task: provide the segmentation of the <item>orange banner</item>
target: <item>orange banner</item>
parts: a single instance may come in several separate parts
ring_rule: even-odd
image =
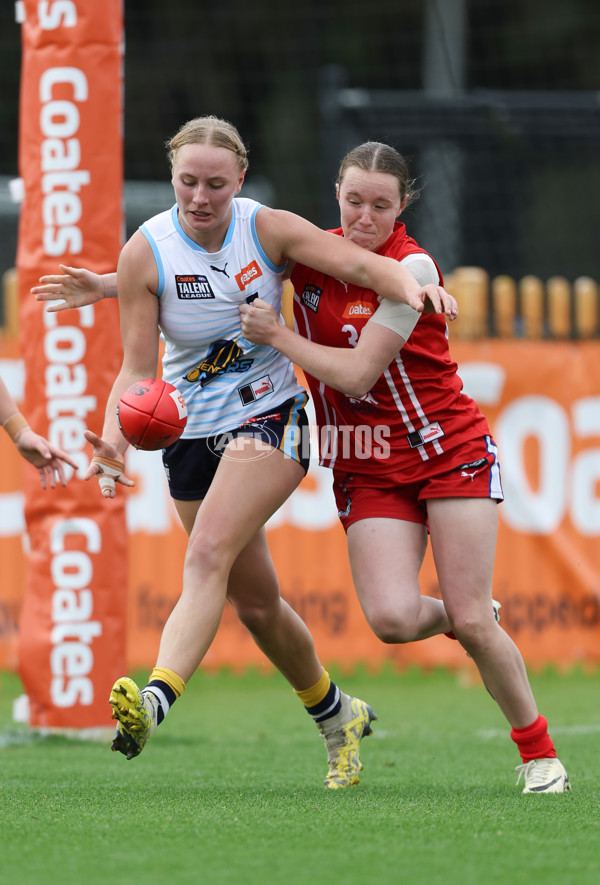
[[[121,362],[117,303],[49,315],[29,294],[41,274],[55,272],[59,263],[87,267],[101,273],[115,268],[122,242],[122,69],[123,19],[122,0],[84,0],[44,3],[28,0],[18,6],[22,14],[22,66],[20,107],[19,162],[25,192],[19,225],[17,261],[20,299],[21,353],[25,369],[24,412],[34,428],[71,454],[79,468],[66,489],[42,492],[36,472],[24,467],[25,516],[28,534],[27,568],[20,624],[19,668],[30,702],[30,725],[49,727],[95,727],[110,724],[110,709],[106,701],[112,682],[124,671],[126,630],[124,589],[127,578],[127,546],[123,495],[109,504],[99,495],[97,487],[80,482],[91,453],[82,433],[88,427],[101,430],[106,399]]]
[[[452,343],[466,389],[476,398],[487,415],[498,445],[506,500],[499,506],[500,524],[493,594],[502,602],[502,625],[518,644],[529,667],[599,666],[600,662],[600,399],[597,380],[600,343],[488,341]],[[369,630],[353,591],[344,535],[334,508],[330,472],[313,464],[305,481],[269,523],[268,536],[283,593],[311,628],[322,660],[350,670],[358,661],[376,670],[388,660],[397,665],[475,667],[456,643],[442,636],[402,646],[383,645]],[[129,573],[128,668],[148,668],[154,663],[162,627],[179,594],[186,537],[177,520],[163,474],[160,453],[128,451],[128,472],[138,484],[127,496],[130,564]],[[266,669],[270,666],[228,608],[216,639],[203,662],[206,668],[228,667],[239,672],[251,665]],[[420,573],[423,593],[440,594],[430,552]],[[6,611],[7,632],[0,636],[0,664],[9,662],[11,613],[17,603],[9,598]],[[11,551],[16,560],[16,537],[0,537],[0,556]],[[10,442],[0,439],[0,464]],[[0,493],[9,495],[16,485],[4,482]]]
[[[506,501],[500,505],[500,522],[493,595],[502,602],[501,623],[520,647],[528,665],[538,668],[551,664],[565,669],[575,664],[597,666],[600,662],[600,392],[597,379],[600,343],[492,341],[452,343],[452,349],[467,391],[476,399],[487,416],[498,446]],[[321,659],[347,669],[360,661],[376,669],[389,660],[400,666],[471,666],[457,643],[442,636],[402,646],[383,645],[370,631],[354,594],[343,532],[339,525],[331,491],[331,471],[313,464],[305,481],[269,523],[269,539],[283,595],[310,625]],[[146,667],[153,663],[162,626],[178,595],[185,540],[169,502],[158,459],[151,464],[146,453],[135,452],[128,471],[140,479],[146,502],[129,511],[131,536],[129,648],[130,665]],[[248,665],[269,666],[229,608],[203,666],[242,669]],[[440,596],[430,550],[421,571],[421,592]],[[164,526],[166,513],[170,528]]]

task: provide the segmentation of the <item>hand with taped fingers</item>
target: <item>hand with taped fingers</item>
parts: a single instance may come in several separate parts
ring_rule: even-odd
[[[104,497],[111,498],[116,497],[116,482],[131,487],[135,486],[135,482],[124,475],[125,466],[122,454],[112,445],[99,437],[91,431],[87,430],[83,433],[88,442],[93,446],[94,452],[90,465],[83,479],[88,480],[95,476],[98,476],[101,492]]]

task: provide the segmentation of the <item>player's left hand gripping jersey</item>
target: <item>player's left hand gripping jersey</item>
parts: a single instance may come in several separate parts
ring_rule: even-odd
[[[240,303],[260,297],[281,313],[283,267],[276,267],[266,255],[256,234],[255,217],[262,204],[245,198],[233,200],[232,220],[220,252],[209,253],[187,236],[178,221],[177,206],[148,220],[140,228],[152,247],[158,270],[159,324],[166,342],[163,364],[163,377],[182,391],[189,415],[183,438],[211,436],[241,425],[249,419],[266,413],[290,398],[303,393],[288,359],[270,347],[253,345],[242,337],[239,310]]]
[[[316,411],[321,464],[349,473],[378,475],[403,471],[435,473],[435,457],[460,445],[463,441],[489,434],[488,425],[474,401],[464,394],[456,363],[450,359],[445,316],[424,313],[398,355],[364,398],[357,399],[330,388],[305,372]],[[295,289],[294,315],[298,333],[320,344],[338,347],[354,347],[365,324],[378,308],[379,302],[374,292],[341,282],[297,263],[291,277]],[[425,251],[406,233],[404,224],[397,222],[393,233],[377,252],[400,260]],[[342,228],[331,231],[342,236]],[[438,268],[440,284],[444,281]]]

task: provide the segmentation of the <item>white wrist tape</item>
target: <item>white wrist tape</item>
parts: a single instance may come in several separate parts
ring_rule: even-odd
[[[404,303],[388,300],[390,299],[382,299],[379,307],[368,322],[374,322],[387,328],[399,335],[406,341],[415,327],[420,316],[420,313]]]

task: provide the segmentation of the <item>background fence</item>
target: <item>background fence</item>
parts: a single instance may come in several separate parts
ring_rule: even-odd
[[[250,146],[250,166],[245,193],[302,214],[326,227],[337,223],[333,184],[341,157],[348,148],[365,139],[388,140],[406,155],[422,196],[404,215],[409,230],[438,260],[445,275],[459,266],[481,266],[493,277],[506,274],[516,279],[531,274],[545,280],[553,276],[600,278],[600,233],[596,215],[600,196],[600,52],[600,8],[595,0],[405,0],[372,0],[367,8],[356,0],[300,0],[293,4],[238,0],[125,0],[125,196],[128,231],[172,201],[164,142],[186,119],[210,112],[234,121]],[[12,3],[0,4],[0,272],[15,265],[17,207],[10,203],[8,181],[18,174],[17,155],[20,37]]]

